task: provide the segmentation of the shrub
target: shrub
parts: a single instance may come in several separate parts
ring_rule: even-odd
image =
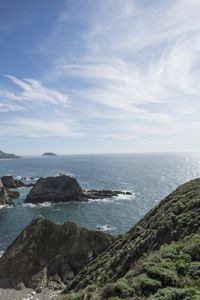
[[[115,283],[110,283],[108,284],[103,288],[101,293],[102,299],[107,299],[111,297],[120,297],[124,299],[126,299],[126,297],[132,296],[135,294],[135,290],[131,287],[129,285],[126,279],[120,279]]]

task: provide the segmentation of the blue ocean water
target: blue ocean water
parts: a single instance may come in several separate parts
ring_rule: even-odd
[[[23,203],[29,188],[20,188],[21,197],[16,201],[17,205],[13,207],[0,208],[0,251],[4,251],[8,246],[28,223],[39,214],[60,223],[70,220],[82,226],[95,229],[99,227],[103,229],[110,228],[114,234],[126,232],[129,229],[151,208],[160,200],[179,185],[190,179],[200,176],[200,155],[197,153],[156,153],[154,154],[93,155],[74,155],[51,157],[29,157],[17,160],[0,160],[0,176],[5,175],[10,175],[26,177],[35,177],[57,175],[61,173],[70,174],[76,177],[84,189],[114,189],[133,192],[133,196],[121,196],[110,199],[99,200],[82,203],[77,202],[62,204],[55,204],[46,203],[37,206]]]

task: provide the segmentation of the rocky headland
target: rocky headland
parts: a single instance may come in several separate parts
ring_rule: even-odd
[[[22,282],[28,287],[46,286],[51,287],[66,285],[65,291],[58,299],[67,300],[119,300],[123,299],[130,300],[196,300],[200,299],[200,179],[196,179],[182,185],[164,199],[125,234],[115,238],[103,233],[77,227],[74,223],[68,222],[63,225],[59,225],[40,217],[34,220],[17,238],[10,246],[0,260],[0,287],[14,287]]]
[[[0,151],[0,159],[17,159],[21,158],[21,157],[14,154],[4,153],[6,152]]]
[[[25,201],[29,203],[30,202],[35,204],[45,202],[58,202],[81,201],[87,201],[91,199],[97,199],[110,198],[116,196],[120,194],[125,194],[130,195],[130,192],[126,192],[106,190],[93,190],[87,191],[83,190],[76,179],[70,176],[64,175],[55,177],[39,178],[39,179],[29,193]]]

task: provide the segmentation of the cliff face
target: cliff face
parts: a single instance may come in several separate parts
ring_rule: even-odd
[[[68,222],[62,225],[58,225],[51,221],[45,219],[41,216],[32,221],[9,247],[4,255],[0,259],[0,287],[7,288],[14,287],[22,281],[27,287],[35,288],[39,286],[43,288],[44,286],[54,287],[63,283],[67,283],[88,263],[113,243],[114,238],[107,234],[78,227],[75,223]]]
[[[142,257],[150,252],[159,250],[162,245],[171,243],[173,241],[178,241],[191,234],[200,233],[200,179],[195,179],[183,185],[178,188],[163,200],[126,234],[116,241],[107,251],[102,254],[79,273],[68,287],[68,291],[74,290],[78,291],[92,284],[102,286],[109,282],[115,281],[124,276],[129,271],[134,268]]]

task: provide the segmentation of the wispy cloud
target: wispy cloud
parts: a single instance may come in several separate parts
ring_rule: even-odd
[[[18,93],[18,91],[13,92],[13,91],[6,90],[0,91],[0,96],[5,98],[9,100],[15,100],[20,102],[25,101],[29,101],[34,102],[34,104],[40,103],[55,104],[59,104],[63,105],[68,103],[69,98],[67,94],[59,92],[53,89],[44,87],[41,82],[31,78],[20,79],[10,75],[5,75],[9,80],[21,89]]]
[[[142,127],[142,132],[146,131],[146,135],[149,136],[149,128],[160,137],[160,127],[173,133],[172,126],[184,127],[185,118],[187,118],[187,126],[192,125],[193,118],[199,118],[191,109],[191,105],[195,105],[196,109],[200,109],[199,99],[200,91],[200,72],[198,66],[200,62],[200,24],[198,20],[200,12],[200,2],[196,0],[189,1],[183,0],[170,1],[166,3],[147,5],[145,1],[106,1],[99,5],[94,17],[88,20],[84,20],[84,12],[82,17],[89,29],[80,32],[79,38],[83,53],[77,57],[72,57],[69,63],[68,52],[55,57],[54,67],[49,79],[53,80],[73,80],[82,84],[77,84],[75,89],[71,89],[72,100],[83,99],[82,107],[91,102],[91,112],[94,113],[96,103],[96,112],[101,120],[105,120],[104,134],[113,132],[114,123],[109,121],[114,115],[116,122],[124,117],[124,121],[118,127],[118,136],[133,137],[139,132],[138,127]],[[59,23],[59,33],[63,31],[70,18],[69,14],[63,15]]]
[[[24,118],[14,118],[13,120],[5,121],[0,125],[1,132],[1,136],[6,136],[8,134],[13,137],[26,137],[30,138],[61,137],[65,138],[67,137],[82,136],[81,129],[77,130],[77,125],[74,121],[70,120],[63,119],[57,120],[51,120],[44,118],[43,120],[40,118]]]

